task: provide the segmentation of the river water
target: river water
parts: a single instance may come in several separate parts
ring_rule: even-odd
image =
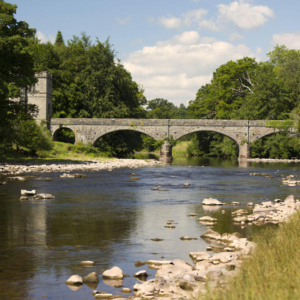
[[[199,217],[207,215],[217,218],[219,222],[212,228],[220,233],[237,231],[246,236],[251,236],[261,229],[254,225],[243,228],[232,224],[231,212],[240,208],[247,208],[247,202],[259,203],[263,200],[269,199],[284,198],[290,194],[299,195],[299,187],[281,186],[280,175],[299,175],[299,164],[264,164],[252,163],[247,167],[241,166],[235,161],[176,157],[172,166],[151,168],[129,169],[95,172],[86,172],[88,178],[63,179],[59,177],[60,173],[32,174],[36,176],[24,182],[10,182],[0,187],[0,299],[41,299],[47,295],[47,299],[94,299],[92,292],[95,289],[129,297],[121,293],[121,287],[115,288],[116,284],[131,288],[137,281],[132,275],[137,271],[145,269],[153,277],[156,271],[147,268],[147,266],[135,267],[134,262],[155,259],[171,260],[177,258],[191,262],[188,252],[205,251],[208,244],[199,237],[208,228],[197,221]],[[101,281],[97,287],[84,285],[76,291],[71,290],[64,282],[74,273],[83,277],[94,271],[100,274],[114,266],[119,266],[127,276],[121,283]],[[46,192],[55,195],[55,200],[19,201],[21,189],[36,189],[38,193]],[[236,207],[227,205],[221,208],[206,209],[201,205],[202,199],[212,197],[227,203],[237,201],[242,204]],[[248,176],[253,172],[267,172],[275,177],[271,179],[260,176]],[[95,266],[87,268],[80,265],[83,260],[95,261]],[[174,220],[175,229],[164,228],[168,220]],[[180,236],[190,236],[198,240],[181,241]],[[133,171],[141,180],[131,180]],[[162,186],[162,191],[150,190],[158,185]],[[152,241],[153,237],[163,239],[160,243]],[[42,181],[46,177],[50,177],[53,181]],[[190,183],[190,187],[182,187],[185,182]],[[196,213],[197,217],[187,217],[191,213]],[[225,215],[220,212],[225,209]]]

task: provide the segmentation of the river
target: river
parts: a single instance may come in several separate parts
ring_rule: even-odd
[[[207,215],[219,219],[213,229],[221,233],[238,231],[245,236],[250,236],[259,231],[260,227],[254,225],[243,228],[232,224],[231,212],[240,208],[247,208],[247,202],[259,203],[263,200],[283,198],[291,194],[299,197],[299,187],[281,186],[280,175],[299,175],[299,164],[266,164],[250,163],[247,168],[239,166],[238,162],[224,160],[177,157],[171,166],[134,169],[119,169],[111,171],[86,172],[87,178],[59,179],[60,173],[40,173],[24,182],[10,182],[0,188],[0,299],[40,299],[44,297],[48,299],[94,299],[92,292],[96,287],[84,285],[76,291],[71,290],[64,282],[74,273],[83,277],[94,271],[100,275],[106,270],[118,265],[128,277],[124,278],[122,285],[131,288],[137,280],[132,275],[139,270],[145,269],[154,277],[156,271],[147,268],[147,266],[135,267],[134,262],[155,259],[171,260],[177,258],[191,262],[188,252],[205,251],[208,244],[199,237],[208,228],[197,221],[199,217]],[[21,189],[36,189],[38,193],[46,192],[55,195],[55,200],[19,201]],[[241,202],[240,206],[226,206],[219,209],[205,209],[200,202],[209,196],[227,203],[234,201]],[[127,297],[119,288],[114,288],[115,282],[104,282],[101,277],[97,290],[109,292]],[[260,176],[248,176],[253,172],[267,172],[275,177],[271,179]],[[95,266],[87,268],[79,264],[85,260],[95,261]],[[173,220],[176,228],[172,229],[164,227],[168,220]],[[180,240],[180,236],[190,236],[198,240],[184,241]],[[131,180],[133,172],[141,179]],[[150,190],[158,185],[164,191]],[[163,239],[159,242],[152,241],[153,237]],[[196,213],[197,217],[187,217],[191,213]],[[50,176],[51,181],[40,180]],[[183,187],[183,183],[190,183],[189,187]],[[224,208],[225,214],[221,212]]]

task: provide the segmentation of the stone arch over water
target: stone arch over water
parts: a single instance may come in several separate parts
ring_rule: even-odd
[[[54,141],[64,142],[74,144],[76,143],[76,137],[75,133],[71,128],[67,127],[61,127],[57,129],[56,129],[54,133],[52,134],[53,140]],[[66,135],[62,135],[62,132],[65,131],[65,133],[69,133],[69,137]]]

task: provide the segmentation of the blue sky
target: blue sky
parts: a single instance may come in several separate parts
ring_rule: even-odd
[[[38,37],[44,42],[49,40],[53,42],[58,30],[62,31],[65,41],[85,31],[94,41],[97,36],[102,43],[109,37],[118,57],[137,83],[143,86],[147,99],[165,98],[177,105],[181,103],[187,104],[189,100],[195,99],[196,92],[203,85],[210,82],[213,73],[216,68],[230,60],[234,60],[247,56],[255,57],[258,61],[267,60],[266,53],[272,50],[276,44],[284,44],[289,48],[300,49],[300,23],[299,19],[300,1],[294,0],[281,1],[277,0],[239,0],[235,1],[221,0],[90,0],[83,1],[64,0],[13,0],[7,1],[18,5],[16,19],[28,22],[31,28],[36,28]]]

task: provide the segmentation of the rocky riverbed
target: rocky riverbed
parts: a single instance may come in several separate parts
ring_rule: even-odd
[[[144,282],[136,283],[132,288],[135,295],[128,297],[135,300],[146,299],[158,299],[162,297],[169,299],[186,299],[199,298],[210,290],[216,287],[225,287],[231,277],[237,275],[245,257],[246,259],[255,250],[256,244],[244,238],[238,233],[234,233],[230,234],[226,233],[222,235],[215,231],[209,229],[201,235],[203,239],[215,243],[213,247],[207,247],[206,252],[193,252],[189,253],[194,265],[182,260],[176,259],[172,261],[157,261],[135,262],[141,265],[146,264],[150,265],[150,268],[157,270],[155,278],[146,281],[147,277],[146,271],[143,271],[143,278]],[[300,201],[295,199],[293,195],[289,195],[284,201],[273,201],[264,202],[255,206],[252,214],[247,215],[246,210],[238,210],[233,213],[233,222],[246,222],[250,223],[259,222],[260,225],[270,222],[286,222],[292,214],[300,209]],[[120,268],[116,267],[103,273],[103,279],[109,274],[110,279],[119,279],[125,276]],[[96,299],[110,299],[115,297],[111,294],[95,290],[93,293]],[[85,281],[78,277],[77,284],[81,284]],[[65,283],[70,284],[70,279]],[[207,203],[204,201],[203,205],[207,205]],[[204,217],[198,220],[203,221]]]
[[[247,161],[251,162],[255,162],[272,163],[300,163],[300,159],[280,159],[264,158],[251,158],[247,159]]]
[[[60,263],[55,254],[64,253],[64,263],[71,265],[62,276],[53,281],[55,285],[68,281],[68,285],[72,291],[77,291],[76,299],[85,299],[89,295],[97,299],[126,297],[140,299],[154,299],[164,296],[169,299],[201,297],[210,288],[217,286],[225,288],[229,279],[237,274],[244,259],[254,251],[255,245],[244,237],[249,233],[256,232],[261,225],[286,221],[292,213],[299,209],[299,202],[291,195],[286,200],[286,195],[297,194],[298,173],[273,169],[267,171],[259,169],[252,170],[236,169],[224,173],[224,169],[208,168],[166,168],[162,174],[162,168],[145,168],[138,171],[124,170],[106,171],[124,167],[137,168],[136,161],[143,166],[151,160],[141,161],[133,160],[133,166],[128,159],[123,166],[118,159],[110,161],[116,165],[109,164],[108,160],[71,163],[41,164],[1,164],[2,180],[7,180],[8,184],[1,187],[3,193],[7,194],[9,199],[5,202],[18,209],[16,213],[32,211],[33,216],[47,216],[47,223],[52,222],[53,216],[70,214],[70,219],[62,220],[56,218],[54,224],[60,223],[63,229],[74,220],[72,208],[73,203],[79,203],[80,212],[89,207],[86,203],[93,206],[86,213],[91,224],[96,224],[97,220],[103,220],[109,211],[105,210],[110,201],[100,202],[102,190],[109,187],[103,194],[103,199],[107,199],[112,194],[117,197],[111,188],[112,181],[117,190],[122,190],[122,195],[118,205],[122,209],[114,211],[113,225],[118,224],[120,214],[130,207],[126,220],[130,219],[135,207],[143,207],[149,218],[142,218],[138,228],[152,228],[148,235],[142,232],[129,238],[119,239],[124,246],[111,260],[103,255],[107,249],[107,244],[100,252],[81,239],[73,242],[72,246],[66,247],[66,242],[58,243],[65,232],[60,230],[56,235],[56,244],[47,242],[45,249],[39,245],[33,252],[40,252],[43,257],[47,249],[47,258],[41,268],[48,264],[57,267]],[[43,295],[53,296],[63,292],[65,299],[69,299],[68,288],[62,283],[56,294],[50,289],[43,291]],[[82,202],[82,196],[90,186],[98,187],[88,201]],[[119,272],[118,276],[125,279],[108,279],[103,276],[110,268]],[[246,191],[249,186],[255,188],[256,194],[250,197]],[[151,208],[161,202],[163,204],[151,215]],[[29,201],[18,201],[21,190],[22,197],[27,197]],[[226,223],[231,223],[227,232],[221,228]],[[114,231],[119,232],[128,222],[126,221]],[[53,193],[53,198],[45,200],[47,193]],[[136,277],[135,267],[144,275]],[[161,213],[166,204],[172,203],[165,212]],[[40,201],[34,198],[36,192],[46,194],[39,194]],[[223,186],[231,188],[228,196]],[[167,248],[176,248],[170,255]],[[67,178],[88,177],[85,179],[69,179]],[[149,226],[141,227],[148,220]],[[123,259],[114,259],[121,256],[125,253]],[[155,160],[153,166],[161,164]],[[96,170],[107,170],[103,172],[92,172]],[[231,191],[237,189],[237,196]],[[96,249],[101,247],[101,239]],[[174,200],[181,202],[177,206]],[[71,279],[72,274],[79,274]],[[125,195],[124,190],[131,194]],[[188,206],[182,205],[183,200]],[[290,187],[294,180],[296,184]],[[231,233],[237,230],[241,233]],[[138,195],[134,199],[131,195]],[[152,204],[146,206],[147,201]]]
[[[29,162],[19,163],[0,163],[0,174],[5,175],[19,175],[23,174],[41,172],[41,173],[60,172],[85,171],[96,171],[105,170],[112,171],[113,169],[126,168],[131,168],[133,169],[141,167],[147,167],[162,166],[162,163],[158,161],[150,159],[145,160],[133,159],[100,159],[102,160],[86,161],[71,162],[63,163],[38,163],[34,164]]]

